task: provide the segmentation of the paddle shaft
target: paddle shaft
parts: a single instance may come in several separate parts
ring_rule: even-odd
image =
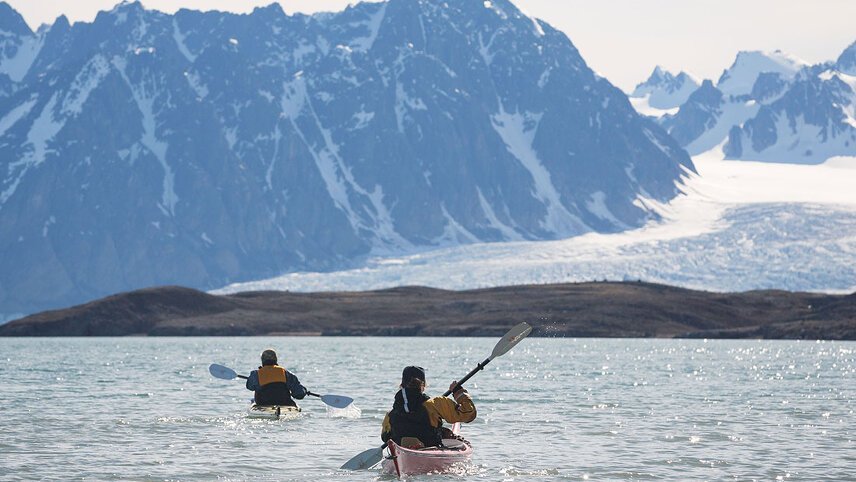
[[[461,386],[477,373],[482,370],[491,360],[491,358],[487,358],[475,368],[467,374],[464,378],[457,382],[456,386],[451,390],[447,390],[443,395],[444,397],[449,395],[460,388]]]

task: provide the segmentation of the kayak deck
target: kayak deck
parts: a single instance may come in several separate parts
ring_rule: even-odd
[[[443,439],[443,447],[432,447],[413,449],[402,447],[390,440],[388,444],[388,454],[382,462],[383,472],[401,477],[408,475],[449,472],[471,461],[473,450],[468,442],[456,439]]]
[[[297,406],[263,406],[252,404],[248,410],[247,416],[248,418],[257,419],[278,420],[281,418],[293,418],[301,412],[301,408]]]

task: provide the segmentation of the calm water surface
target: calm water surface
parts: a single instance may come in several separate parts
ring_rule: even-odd
[[[0,480],[393,480],[377,471],[345,472],[337,468],[350,457],[379,443],[380,421],[391,403],[402,366],[419,363],[427,369],[430,394],[439,394],[488,355],[497,339],[381,338],[104,338],[100,339],[0,339]],[[458,476],[420,476],[416,480],[856,480],[856,343],[808,342],[562,339],[528,339],[476,376],[468,386],[477,403],[479,418],[463,430],[475,447],[474,465]],[[212,379],[206,367],[215,361],[245,373],[256,366],[259,353],[266,347],[276,348],[282,361],[311,391],[352,395],[363,415],[347,419],[328,412],[320,401],[305,399],[303,417],[290,421],[253,421],[243,417],[251,394],[241,383]]]

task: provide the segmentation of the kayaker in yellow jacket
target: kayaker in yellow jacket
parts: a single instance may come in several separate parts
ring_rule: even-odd
[[[424,368],[409,365],[403,371],[400,389],[396,394],[392,410],[388,412],[383,422],[381,438],[386,442],[391,439],[400,445],[411,448],[420,446],[440,446],[443,438],[453,438],[449,430],[442,427],[443,421],[450,423],[462,422],[467,424],[476,418],[476,409],[472,399],[466,390],[461,387],[453,393],[454,400],[444,397],[431,398],[424,394],[426,385]],[[458,382],[454,380],[450,386],[451,391]]]
[[[254,401],[257,405],[268,406],[278,405],[283,406],[297,406],[293,399],[302,399],[307,395],[307,390],[300,382],[297,376],[278,365],[277,356],[274,350],[268,349],[261,354],[262,366],[251,372],[246,382],[246,389],[254,391]]]

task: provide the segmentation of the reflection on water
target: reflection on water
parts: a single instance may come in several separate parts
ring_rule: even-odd
[[[386,338],[125,338],[117,339],[0,339],[0,480],[36,479],[227,480],[389,480],[377,472],[342,472],[336,468],[357,453],[380,444],[380,422],[390,405],[403,365],[418,364],[427,368],[429,393],[438,394],[490,354],[496,339]],[[468,386],[477,403],[480,417],[462,431],[475,445],[474,465],[455,476],[424,476],[417,480],[606,480],[669,479],[852,480],[856,471],[854,399],[856,394],[856,343],[680,340],[528,339],[473,378]],[[353,396],[360,412],[329,411],[318,399],[305,399],[299,419],[275,422],[244,418],[251,394],[240,381],[215,380],[207,372],[209,363],[220,363],[245,373],[257,366],[259,353],[269,346],[280,352],[280,361],[314,392]]]

